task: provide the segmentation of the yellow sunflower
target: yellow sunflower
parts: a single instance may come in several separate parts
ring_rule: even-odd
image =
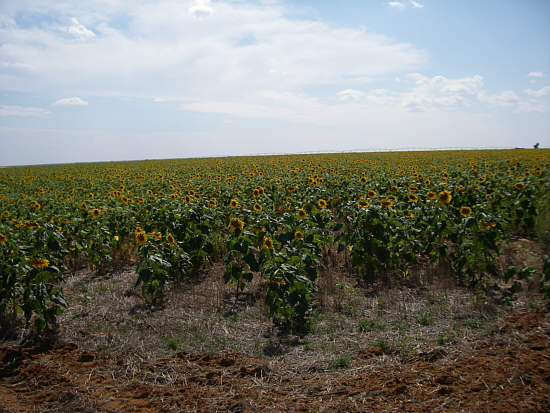
[[[364,200],[360,200],[357,202],[357,206],[360,208],[367,208],[371,205],[370,204],[368,201]]]
[[[241,231],[244,227],[244,222],[238,218],[231,218],[230,223],[230,228],[235,231]]]
[[[48,267],[50,263],[48,259],[42,258],[31,258],[29,261],[30,265],[36,269],[43,269]]]
[[[209,206],[211,207],[215,207],[217,205],[217,201],[216,198],[211,198],[209,201]]]
[[[461,206],[459,211],[461,215],[465,218],[469,217],[471,215],[472,211],[472,210],[470,207],[466,206]]]
[[[373,190],[368,190],[367,193],[368,198],[375,199],[377,195],[375,191]]]
[[[237,200],[233,199],[231,199],[230,204],[231,207],[234,208],[238,207],[239,204]]]
[[[437,197],[437,196],[436,192],[432,191],[429,191],[427,194],[427,198],[431,200],[435,200]]]
[[[254,211],[259,212],[261,212],[263,208],[262,207],[260,204],[256,203],[255,203],[253,207]]]
[[[154,239],[158,240],[162,239],[162,234],[159,232],[152,232],[151,235]]]
[[[175,245],[176,243],[176,241],[174,237],[171,233],[167,233],[165,238],[167,243],[170,245]]]
[[[298,239],[303,239],[304,235],[303,234],[301,231],[296,231],[294,235],[295,239],[300,240]]]
[[[416,203],[418,201],[418,197],[415,194],[409,193],[407,197],[409,202],[411,202]]]
[[[523,191],[526,187],[524,183],[519,182],[514,184],[514,188],[520,191]]]
[[[391,200],[387,199],[386,200],[382,200],[380,203],[382,207],[386,207],[388,208],[392,207],[393,203]]]
[[[438,194],[438,199],[440,203],[445,204],[449,204],[452,198],[452,196],[450,192],[446,190],[443,191]]]
[[[263,244],[265,249],[272,250],[274,247],[273,240],[269,237],[265,237],[264,240]]]
[[[307,217],[307,213],[306,213],[305,209],[301,208],[299,208],[297,212],[298,218],[303,219]]]
[[[91,211],[91,215],[95,218],[99,217],[101,213],[100,209],[96,208],[93,208]]]
[[[135,232],[135,239],[138,245],[143,246],[147,241],[147,235],[143,232]]]

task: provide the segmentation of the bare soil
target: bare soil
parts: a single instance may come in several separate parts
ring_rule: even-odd
[[[158,412],[363,411],[550,412],[550,311],[537,294],[536,282],[522,282],[522,292],[504,286],[490,299],[458,287],[442,267],[419,268],[413,283],[401,283],[390,286],[361,286],[341,265],[321,274],[312,322],[312,331],[306,336],[279,336],[265,315],[262,297],[264,286],[256,279],[236,302],[233,288],[221,282],[222,265],[214,265],[209,273],[167,293],[164,308],[155,310],[146,307],[134,286],[136,275],[131,269],[99,278],[87,270],[67,277],[68,310],[60,317],[61,333],[57,344],[23,348],[6,341],[0,351],[0,412]],[[507,261],[539,266],[541,253],[532,241],[518,239],[507,254]]]

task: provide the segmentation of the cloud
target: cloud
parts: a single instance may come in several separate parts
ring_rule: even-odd
[[[95,37],[95,33],[88,29],[83,25],[79,23],[77,19],[73,17],[74,18],[71,18],[72,25],[67,28],[67,31],[76,37],[81,40],[89,40]]]
[[[388,6],[390,6],[390,7],[402,10],[406,7],[405,6],[402,2],[398,1],[391,1],[387,2]]]
[[[423,5],[418,2],[413,0],[409,0],[411,5],[415,8],[422,8],[425,6]]]
[[[214,10],[211,6],[211,0],[195,0],[194,4],[191,7],[190,6],[188,10],[190,14],[196,17],[205,17],[213,13],[215,11]]]
[[[289,18],[283,4],[231,2],[215,2],[215,11],[206,19],[198,19],[189,11],[212,8],[211,3],[167,0],[126,2],[83,2],[73,9],[74,2],[60,0],[42,5],[45,13],[62,19],[65,10],[87,16],[90,25],[98,29],[92,41],[76,43],[60,32],[56,25],[45,23],[29,28],[21,28],[14,23],[0,26],[0,37],[2,41],[2,61],[17,62],[33,69],[25,71],[0,72],[0,87],[21,92],[37,93],[54,91],[63,94],[134,96],[152,99],[156,97],[171,98],[185,96],[196,99],[240,101],[249,91],[271,89],[275,83],[280,90],[295,90],[315,85],[337,84],[343,89],[361,79],[371,79],[380,75],[395,74],[416,69],[426,61],[426,53],[418,48],[360,28],[341,27],[305,18]],[[119,15],[127,16],[124,29],[109,24]],[[82,38],[91,38],[85,28],[73,31]],[[244,38],[253,38],[254,42],[244,47],[238,42]],[[80,26],[76,19],[73,26]]]
[[[24,117],[43,117],[51,113],[45,109],[33,107],[25,107],[14,105],[0,105],[0,116],[5,117],[9,116]]]
[[[534,90],[530,89],[525,90],[525,92],[528,96],[535,97],[541,97],[546,96],[550,94],[550,86],[546,86],[538,90]]]
[[[87,106],[88,102],[83,100],[79,97],[71,97],[67,98],[63,98],[58,100],[53,103],[55,105],[78,106]]]
[[[527,76],[530,77],[537,78],[541,78],[543,77],[543,73],[541,72],[529,72]]]
[[[338,92],[339,99],[345,101],[354,100],[358,100],[365,96],[366,95],[362,92],[357,90],[351,89],[348,89]]]

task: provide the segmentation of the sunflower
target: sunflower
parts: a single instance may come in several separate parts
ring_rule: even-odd
[[[238,218],[231,218],[230,223],[230,228],[235,231],[241,231],[244,227],[244,222]]]
[[[256,203],[255,203],[253,207],[254,211],[259,212],[261,212],[263,208],[262,207],[260,204]]]
[[[256,188],[260,196],[264,194],[264,188],[261,186],[259,186]]]
[[[487,229],[496,227],[496,223],[494,222],[480,221],[477,223],[479,227],[483,229]]]
[[[440,203],[445,204],[449,204],[452,198],[452,196],[450,192],[446,190],[443,191],[438,194],[438,199]]]
[[[188,203],[191,202],[191,196],[189,195],[185,195],[184,200],[183,198],[184,202]]]
[[[368,198],[375,199],[377,195],[375,191],[373,190],[368,190],[367,193]]]
[[[327,206],[327,201],[324,199],[319,199],[317,205],[321,208],[326,208]]]
[[[368,201],[364,200],[360,200],[357,202],[357,206],[360,208],[367,208],[371,205],[370,204]]]
[[[93,193],[89,193],[88,198],[90,199],[94,199],[94,197],[95,197]]]
[[[7,211],[3,211],[2,216],[2,217],[7,219],[8,217],[9,219],[10,215],[9,211],[5,210]]]
[[[294,187],[288,187],[287,190],[288,192],[293,193],[295,192],[296,188]]]
[[[256,198],[260,196],[260,194],[257,188],[256,187],[253,191],[253,197],[257,197]]]
[[[409,202],[417,203],[416,202],[418,201],[418,197],[415,195],[411,193],[409,193],[407,197]]]
[[[138,245],[143,246],[147,241],[147,235],[143,232],[135,232],[135,239]]]
[[[158,240],[162,239],[162,234],[159,232],[152,232],[151,235],[154,239]]]
[[[514,184],[514,188],[520,191],[522,191],[526,188],[525,184],[524,184],[520,182]]]
[[[209,206],[211,207],[215,207],[217,205],[217,201],[216,198],[211,198],[209,201]]]
[[[397,197],[393,195],[389,195],[391,196],[387,196],[387,200],[388,199],[394,202],[397,201]]]
[[[429,191],[427,194],[427,198],[431,200],[435,200],[437,197],[437,196],[436,192],[432,191]]]
[[[237,200],[233,199],[231,199],[230,204],[231,207],[234,208],[238,207],[239,204]]]
[[[366,177],[362,176],[360,179],[360,181],[362,184],[366,184],[367,180]]]
[[[80,203],[80,207],[84,210],[86,211],[88,208],[85,201],[83,201]]]
[[[33,208],[36,210],[38,210],[42,207],[41,206],[37,201],[32,201],[31,203]]]
[[[306,218],[307,214],[305,210],[306,209],[300,208],[299,208],[297,212],[298,218],[302,219]]]
[[[95,218],[99,217],[101,213],[100,209],[96,208],[93,208],[91,211],[91,215]]]
[[[300,240],[298,239],[303,239],[304,235],[303,234],[301,231],[296,231],[294,235],[295,239]]]
[[[407,214],[409,215],[405,215],[405,218],[409,218],[410,219],[414,218],[415,215],[412,213]]]
[[[472,211],[472,210],[470,207],[466,206],[461,206],[459,210],[460,214],[465,218],[469,217],[471,215]]]
[[[165,238],[167,243],[170,245],[175,245],[176,243],[176,241],[174,237],[171,233],[167,233]]]
[[[7,241],[7,237],[4,234],[0,233],[0,244],[5,243]]]
[[[388,208],[392,207],[393,203],[391,200],[387,199],[386,200],[382,200],[380,203],[382,207],[386,207]]]
[[[269,237],[265,237],[264,240],[263,244],[264,248],[269,249],[267,250],[272,250],[274,247],[273,240]]]
[[[31,258],[29,261],[30,265],[36,269],[43,269],[48,267],[50,263],[48,259],[42,258]]]
[[[398,187],[394,185],[393,184],[390,188],[390,189],[392,192],[396,192],[398,191]]]

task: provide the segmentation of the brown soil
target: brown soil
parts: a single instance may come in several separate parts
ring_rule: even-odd
[[[436,346],[380,368],[372,367],[372,358],[383,358],[391,348],[367,347],[353,355],[353,368],[328,372],[303,371],[298,374],[287,375],[285,370],[272,365],[268,359],[232,353],[194,355],[184,352],[143,364],[139,370],[128,371],[123,360],[96,352],[80,350],[75,344],[57,344],[50,348],[26,348],[7,347],[0,349],[0,410],[6,412],[46,411],[51,412],[117,412],[222,411],[241,412],[250,411],[404,411],[549,412],[550,407],[550,316],[546,308],[519,310],[501,319],[484,339],[478,340],[450,355],[445,349]]]

